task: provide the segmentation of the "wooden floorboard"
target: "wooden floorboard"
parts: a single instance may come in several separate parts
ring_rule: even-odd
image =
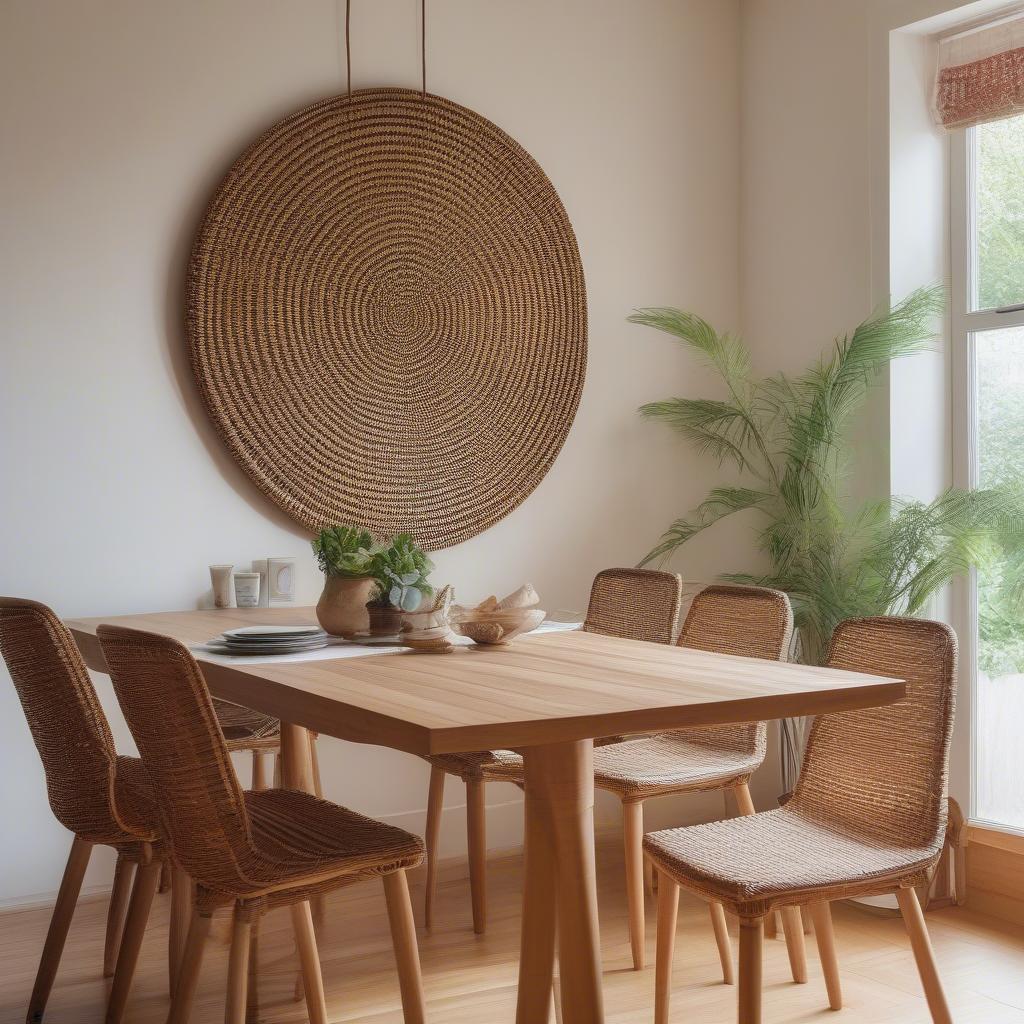
[[[442,873],[433,932],[419,935],[429,1018],[435,1024],[497,1024],[514,1020],[521,864],[517,857],[503,857],[489,864],[489,933],[479,938],[472,933],[468,887],[459,864]],[[765,1023],[831,1021],[846,1024],[925,1024],[929,1018],[901,921],[840,904],[834,912],[846,1007],[839,1015],[828,1010],[822,976],[810,940],[808,985],[792,984],[783,942],[766,942]],[[320,938],[329,1015],[332,1023],[401,1024],[401,1014],[381,884],[374,881],[343,891],[330,898],[328,919]],[[926,915],[957,1024],[1024,1024],[1024,935],[1019,929],[961,908]],[[598,856],[607,1024],[645,1024],[652,1019],[654,968],[637,973],[631,969],[622,861],[617,842],[601,842]],[[673,982],[673,1024],[731,1024],[735,1019],[735,990],[721,984],[714,940],[704,906],[683,895]],[[105,900],[84,901],[75,917],[46,1018],[52,1024],[92,1024],[102,1019],[107,986],[101,977]],[[8,912],[0,916],[0,1023],[22,1022],[49,914],[38,909]],[[273,1024],[305,1021],[304,1004],[291,999],[297,967],[287,912],[276,912],[265,919],[261,945],[261,1020]],[[158,897],[128,1009],[128,1024],[163,1024],[167,1012],[166,953],[168,897]],[[211,1024],[222,1019],[227,960],[226,921],[219,921],[203,967],[193,1023]],[[653,964],[655,908],[648,907],[648,961]],[[413,879],[413,898],[418,919],[422,909],[422,874]]]

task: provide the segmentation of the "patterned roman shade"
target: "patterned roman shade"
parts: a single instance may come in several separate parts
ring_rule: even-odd
[[[1011,116],[1024,111],[1024,12],[940,39],[938,45],[938,64],[934,102],[936,118],[941,125],[951,130]]]

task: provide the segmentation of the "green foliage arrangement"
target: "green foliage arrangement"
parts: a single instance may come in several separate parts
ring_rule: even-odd
[[[311,543],[321,570],[327,576],[355,578],[373,577],[373,561],[376,549],[373,536],[366,530],[350,526],[338,525],[324,529]]]
[[[715,487],[700,505],[673,523],[641,564],[662,561],[714,523],[748,509],[760,517],[759,542],[771,564],[765,574],[729,574],[725,579],[780,589],[791,597],[805,662],[820,663],[834,627],[845,618],[862,615],[919,613],[932,595],[956,575],[1021,549],[1024,504],[1016,488],[994,486],[967,492],[949,490],[929,504],[896,497],[866,503],[850,512],[843,430],[888,361],[922,351],[934,335],[932,320],[944,307],[941,288],[916,291],[900,303],[867,319],[849,336],[837,339],[831,351],[798,377],[752,378],[749,351],[738,338],[719,333],[700,317],[672,308],[641,309],[629,321],[650,326],[679,338],[719,374],[726,387],[725,399],[674,398],[642,406],[642,415],[665,422],[695,444],[699,452],[735,466],[745,485]]]
[[[388,545],[379,549],[374,555],[372,562],[372,573],[378,584],[378,602],[408,612],[416,611],[423,599],[432,596],[433,590],[427,579],[434,567],[432,561],[407,532],[395,536]]]

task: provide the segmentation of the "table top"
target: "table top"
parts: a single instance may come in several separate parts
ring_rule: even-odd
[[[576,631],[522,636],[508,646],[456,648],[451,654],[396,653],[307,662],[238,664],[199,660],[212,694],[341,739],[378,744],[419,754],[522,747],[620,734],[843,711],[895,702],[906,694],[903,680],[803,665],[751,659]],[[259,608],[175,612],[69,620],[68,625],[90,669],[107,671],[95,631],[98,624],[107,623],[159,633],[193,646],[239,625],[315,623],[313,608]]]

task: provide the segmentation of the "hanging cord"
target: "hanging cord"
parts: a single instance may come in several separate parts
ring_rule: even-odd
[[[350,32],[351,0],[346,0],[345,23],[345,43],[347,87],[347,97],[351,99],[352,87]],[[421,67],[422,71],[421,86],[421,97],[425,98],[426,94],[426,0],[421,0]]]
[[[346,69],[347,75],[347,88],[348,98],[351,99],[352,89],[351,60],[350,37],[350,26],[351,0],[346,0],[345,29]]]

